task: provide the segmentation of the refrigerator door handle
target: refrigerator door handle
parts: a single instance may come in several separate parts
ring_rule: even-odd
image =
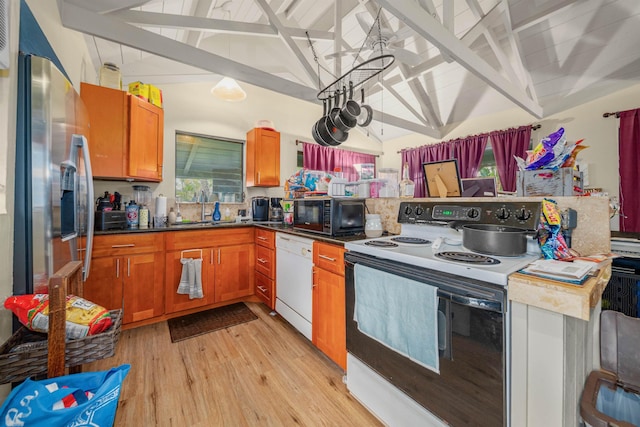
[[[72,146],[77,154],[77,148],[81,147],[84,163],[87,189],[86,212],[87,215],[86,246],[85,256],[83,272],[83,281],[86,281],[89,276],[92,252],[94,229],[94,220],[93,209],[94,198],[93,179],[91,163],[88,145],[86,137],[84,135],[74,134],[72,137]]]

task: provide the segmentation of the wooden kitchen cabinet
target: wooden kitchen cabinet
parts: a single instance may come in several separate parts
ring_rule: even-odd
[[[165,312],[168,314],[230,300],[246,296],[253,295],[255,279],[254,270],[254,233],[252,227],[243,227],[236,229],[201,230],[178,231],[167,233],[165,261],[166,261]],[[182,271],[181,257],[193,258],[202,256],[203,260],[201,281],[203,288],[203,298],[189,299],[189,295],[176,294]]]
[[[164,238],[162,233],[102,235],[95,236],[90,274],[84,286],[84,298],[103,306],[109,310],[123,308],[123,324],[154,318],[163,314],[164,266],[163,258],[164,248]]]
[[[314,266],[313,271],[313,302],[312,343],[342,368],[346,370],[346,332],[344,258],[345,249],[341,246],[315,241],[313,251]]]
[[[267,187],[280,186],[280,133],[276,131],[262,128],[254,128],[247,133],[246,148],[246,183],[247,187]]]
[[[94,177],[108,179],[121,179],[158,182],[162,181],[163,153],[163,130],[164,124],[163,109],[141,99],[131,95],[124,91],[90,84],[82,82],[81,87],[81,96],[88,111],[90,123],[89,147]]]
[[[275,232],[268,230],[256,228],[255,233],[255,251],[256,259],[255,263],[256,281],[256,286],[255,293],[270,309],[275,310],[275,284],[276,264],[275,241]]]

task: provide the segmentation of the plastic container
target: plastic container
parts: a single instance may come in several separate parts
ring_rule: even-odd
[[[384,182],[383,186],[379,189],[379,197],[390,197],[394,198],[399,196],[399,190],[398,169],[390,168],[384,168],[379,170],[378,174],[378,178],[383,180]]]

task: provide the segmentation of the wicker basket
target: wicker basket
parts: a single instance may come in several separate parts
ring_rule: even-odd
[[[29,331],[26,327],[20,327],[0,348],[0,384],[20,381],[33,376],[47,374],[47,367],[48,347],[47,334]],[[72,367],[92,362],[113,356],[115,352],[115,348],[121,331],[122,317],[122,309],[109,311],[112,320],[112,324],[109,329],[101,333],[74,340],[66,340],[65,363],[66,367]]]

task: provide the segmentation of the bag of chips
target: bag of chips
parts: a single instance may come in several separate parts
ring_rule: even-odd
[[[112,322],[109,312],[103,307],[82,298],[72,295],[67,295],[66,302],[66,339],[77,339],[102,332],[110,327]],[[29,294],[8,297],[3,306],[12,311],[26,328],[33,331],[47,333],[49,322],[49,294]]]

